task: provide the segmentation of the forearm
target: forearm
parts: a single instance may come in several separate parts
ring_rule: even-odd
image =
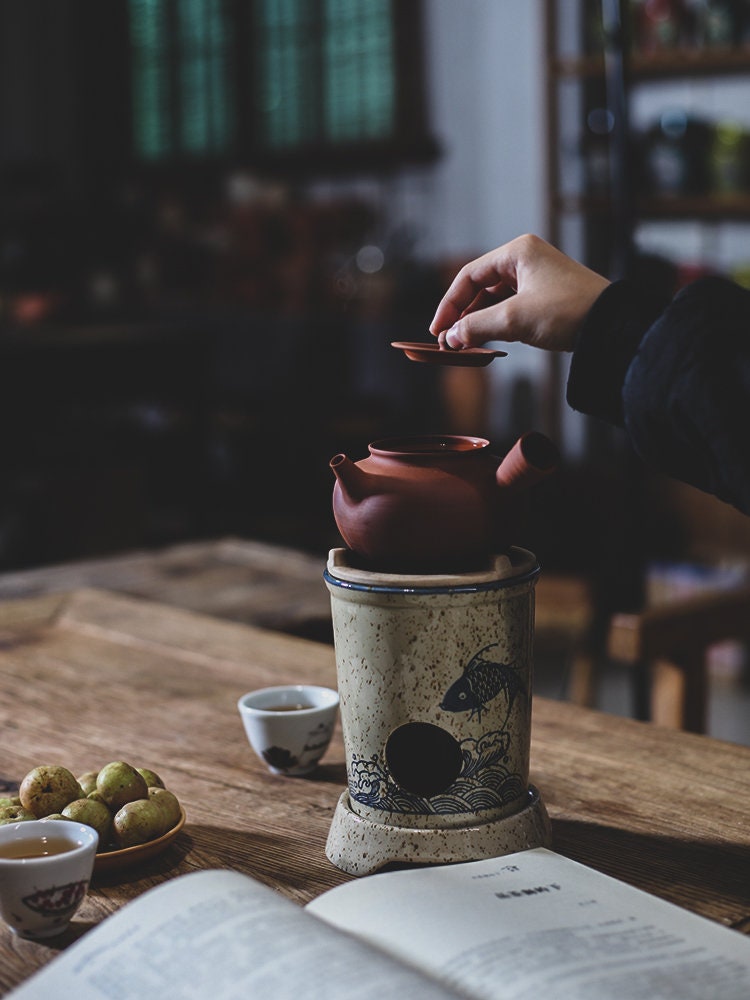
[[[625,282],[609,287],[591,309],[579,333],[568,386],[568,400],[572,407],[624,426],[637,453],[650,466],[716,495],[750,514],[750,293],[723,279],[713,278],[695,283],[681,292],[659,316],[649,316],[638,300],[637,290]]]
[[[626,281],[620,281],[608,286],[594,304],[584,321],[577,335],[567,388],[567,401],[572,408],[620,426],[624,423],[622,396],[623,386],[628,369],[644,335],[656,317],[639,299],[635,286]]]

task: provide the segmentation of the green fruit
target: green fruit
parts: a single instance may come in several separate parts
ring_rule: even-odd
[[[17,796],[5,797],[0,797],[0,808],[8,806],[21,805],[20,797],[16,795]]]
[[[86,796],[87,799],[101,803],[106,805],[100,793],[95,789],[93,791],[89,792]]]
[[[164,788],[154,787],[148,789],[149,800],[155,803],[161,809],[164,816],[165,826],[165,832],[172,829],[177,823],[181,816],[181,808],[177,797],[171,792]]]
[[[41,818],[53,812],[60,812],[70,802],[81,797],[81,790],[77,780],[69,770],[59,765],[42,765],[33,769],[24,777],[19,790],[19,795],[22,806],[37,818]]]
[[[96,783],[98,775],[98,771],[88,771],[78,777],[79,784],[83,793],[83,797],[87,797],[90,793],[96,789]]]
[[[126,803],[116,814],[113,822],[115,839],[119,847],[127,847],[146,843],[162,835],[165,831],[165,822],[163,810],[153,801],[149,799],[141,799]]]
[[[144,779],[131,764],[121,761],[117,761],[106,764],[100,771],[97,778],[96,789],[106,804],[111,810],[116,811],[129,802],[141,799],[147,799],[148,787]]]
[[[99,836],[99,845],[107,844],[112,826],[112,815],[106,805],[89,798],[82,798],[69,803],[62,811],[62,816],[66,819],[85,824],[95,829]]]
[[[37,818],[33,813],[27,810],[20,805],[8,805],[0,807],[0,825],[2,825],[24,821],[33,820]]]
[[[161,778],[152,770],[144,768],[135,768],[144,779],[146,781],[147,787],[157,787],[164,788],[165,785]]]
[[[51,813],[46,816],[45,819],[50,820],[67,820],[67,817],[61,813]]]

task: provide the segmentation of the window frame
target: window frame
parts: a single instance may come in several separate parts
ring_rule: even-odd
[[[321,141],[301,144],[292,148],[271,149],[261,142],[256,97],[257,91],[252,60],[242,53],[252,52],[257,44],[251,0],[225,0],[233,43],[228,56],[229,87],[236,110],[234,139],[227,151],[203,154],[178,152],[151,160],[138,154],[135,132],[132,77],[128,79],[130,99],[128,117],[131,124],[131,161],[139,171],[168,174],[175,170],[200,172],[229,165],[292,180],[320,173],[330,176],[364,170],[380,172],[434,161],[440,152],[429,128],[425,85],[422,0],[391,0],[394,19],[395,123],[391,135],[384,139],[343,142]],[[177,60],[174,50],[169,53],[168,75],[174,81],[177,77]],[[173,132],[179,119],[179,109],[172,105],[170,127]],[[319,58],[318,71],[321,75],[312,85],[321,93],[322,71]],[[175,0],[168,0],[170,21],[174,23]],[[133,62],[129,54],[127,62],[131,74]]]

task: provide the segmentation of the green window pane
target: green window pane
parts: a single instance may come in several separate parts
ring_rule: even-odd
[[[308,0],[262,0],[255,4],[257,44],[257,77],[259,92],[258,105],[261,113],[263,145],[277,148],[300,145],[315,139],[317,131],[316,97],[317,59],[317,17],[315,5]]]
[[[395,109],[393,37],[390,0],[324,0],[325,50],[325,130],[329,139],[336,141],[386,138],[392,133]]]
[[[233,131],[234,111],[230,97],[228,34],[223,0],[130,0],[131,45],[132,49],[135,150],[145,159],[156,159],[178,152],[196,155],[225,152],[229,147]]]
[[[210,113],[208,89],[208,65],[204,48],[204,18],[206,3],[202,0],[179,0],[177,7],[177,41],[179,74],[180,112],[180,149],[196,154],[205,151],[209,146]]]
[[[223,9],[222,0],[210,0],[207,10],[207,33],[209,58],[208,88],[210,105],[212,109],[211,124],[211,147],[218,152],[227,150],[230,146],[234,130],[234,105],[230,96],[229,77],[229,44],[226,20]]]
[[[157,159],[170,152],[171,145],[169,109],[169,92],[166,0],[130,0],[130,25],[133,72],[133,93],[134,142],[137,153],[144,159]]]
[[[228,79],[228,51],[226,26],[224,21],[222,0],[177,0],[177,56],[179,71],[180,147],[182,151],[197,154],[225,151],[228,145],[231,123]]]
[[[291,148],[318,141],[332,143],[387,138],[392,134],[395,119],[394,50],[391,0],[259,0],[255,3],[257,47],[256,64],[262,145],[273,148]]]

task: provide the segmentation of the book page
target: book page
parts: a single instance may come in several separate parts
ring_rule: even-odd
[[[727,1000],[747,1000],[750,995],[750,938],[547,850],[535,849],[504,857],[456,865],[381,873],[330,890],[306,906],[309,912],[429,972],[448,983],[486,1000],[536,1000],[544,996],[564,1000],[701,1000],[715,996]]]
[[[400,995],[419,1000],[454,1000],[464,994],[452,992],[327,926],[276,892],[243,875],[227,871],[203,871],[176,878],[144,894],[101,923],[9,995],[16,1000],[49,1000],[53,997],[73,997],[77,1000],[142,1000],[146,998],[213,1000],[267,1000],[349,1000],[353,995],[370,1000]]]

